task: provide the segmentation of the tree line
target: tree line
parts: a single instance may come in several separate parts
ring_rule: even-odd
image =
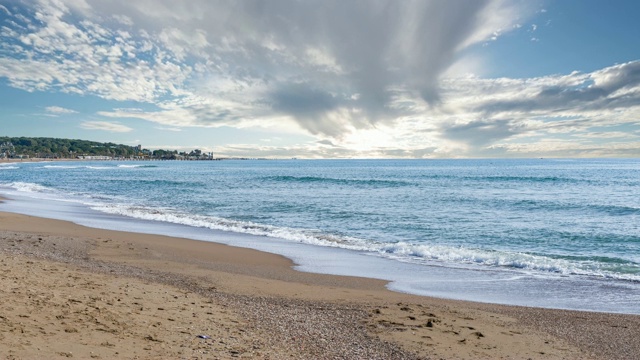
[[[85,140],[37,137],[0,137],[0,156],[10,157],[24,155],[37,158],[49,158],[72,159],[81,156],[106,156],[116,158],[145,157],[160,159],[174,159],[179,156],[190,155],[169,150],[159,150],[151,151],[138,147],[112,143],[104,143]]]

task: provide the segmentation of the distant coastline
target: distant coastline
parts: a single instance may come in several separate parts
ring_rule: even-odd
[[[41,158],[0,158],[0,163],[17,163],[38,162],[47,162],[68,161],[82,161],[84,160],[76,159],[61,159]]]
[[[144,149],[142,145],[132,146],[108,142],[104,143],[75,139],[16,137],[0,137],[0,160],[7,159],[25,160],[33,158],[43,160],[71,160],[75,159],[84,160],[116,160],[120,161],[127,160],[220,160],[210,152],[204,152],[198,148],[189,152],[173,150],[158,149],[154,150]]]
[[[229,161],[266,160],[275,160],[268,158],[253,158],[225,157],[205,159],[177,159],[135,158],[106,158],[84,157],[82,158],[0,158],[0,163],[12,163],[45,162],[92,161],[165,161]]]

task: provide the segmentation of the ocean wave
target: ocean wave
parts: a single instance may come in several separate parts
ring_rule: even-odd
[[[624,206],[602,205],[592,207],[599,212],[605,213],[612,216],[621,216],[636,215],[640,215],[640,208]]]
[[[83,166],[62,165],[46,165],[42,167],[44,168],[53,169],[77,169],[85,167]]]
[[[545,183],[593,183],[594,180],[579,179],[555,176],[466,176],[461,179],[476,181],[497,182],[504,182]]]
[[[137,206],[128,206],[112,204],[106,204],[98,206],[93,206],[92,209],[106,213],[130,217],[143,220],[158,221],[190,226],[255,235],[260,236],[275,237],[310,244],[329,246],[337,246],[341,244],[347,245],[343,239],[339,237],[325,234],[315,236],[305,231],[255,223],[221,218],[211,216],[187,214],[180,213],[170,209],[157,208],[153,209]],[[350,245],[346,247],[355,250],[366,250],[366,247],[360,246]]]
[[[277,182],[288,182],[311,183],[325,183],[343,185],[377,186],[391,187],[406,186],[412,185],[412,183],[407,181],[393,180],[365,179],[346,179],[322,177],[302,176],[298,177],[294,176],[273,176],[271,177],[264,177],[265,180]]]
[[[18,166],[4,165],[0,164],[0,170],[10,170],[19,169],[19,167]]]
[[[17,182],[13,182],[5,185],[5,186],[13,189],[20,192],[37,193],[54,192],[54,189],[40,185],[35,183]]]
[[[115,166],[86,166],[87,169],[100,170],[112,170],[116,168]]]
[[[117,166],[117,167],[122,168],[154,168],[159,167],[156,165],[136,165],[122,164]]]
[[[316,230],[295,229],[201,215],[183,214],[171,209],[152,209],[145,207],[116,205],[112,204],[91,207],[95,210],[143,220],[158,221],[203,228],[277,238],[312,245],[333,247],[364,252],[387,258],[405,262],[428,264],[438,263],[447,266],[473,265],[487,267],[494,267],[548,274],[563,275],[578,275],[640,282],[640,264],[624,260],[601,262],[594,259],[585,259],[574,261],[564,258],[555,258],[541,255],[516,252],[506,252],[441,245],[406,243],[408,242],[386,243],[346,236],[326,233]]]
[[[436,245],[425,245],[400,242],[393,244],[384,245],[384,251],[396,257],[404,255],[410,257],[415,260],[444,262],[449,263],[474,264],[492,267],[497,267],[564,275],[579,275],[635,281],[640,281],[640,264],[621,259],[614,261],[610,259],[606,262],[602,262],[595,259],[570,260],[566,258],[545,256],[518,252],[507,252]]]
[[[628,206],[620,205],[583,204],[559,202],[559,201],[524,199],[513,200],[505,199],[496,199],[490,203],[496,206],[514,207],[521,209],[533,210],[534,209],[548,211],[579,211],[582,213],[599,213],[611,216],[619,216],[640,215],[640,208]]]
[[[186,186],[190,187],[203,185],[203,182],[195,181],[186,181],[164,180],[160,179],[146,180],[140,180],[136,179],[134,182],[136,186],[147,185],[151,185],[159,187],[160,186],[173,186],[182,187]],[[125,184],[120,180],[113,180],[109,182],[121,183]]]

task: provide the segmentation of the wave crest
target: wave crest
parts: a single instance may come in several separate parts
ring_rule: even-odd
[[[298,177],[294,176],[274,176],[270,177],[264,177],[265,180],[276,182],[288,182],[311,183],[326,183],[342,185],[378,186],[390,187],[407,186],[411,185],[411,182],[395,180],[360,179],[346,179],[323,177],[302,176]]]

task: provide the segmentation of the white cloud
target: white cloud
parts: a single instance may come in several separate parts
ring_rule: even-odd
[[[183,130],[181,128],[173,127],[156,127],[156,129],[165,131],[180,132]]]
[[[116,122],[92,121],[86,121],[80,124],[81,128],[89,130],[97,130],[110,132],[121,133],[130,132],[134,129]]]
[[[51,113],[58,114],[68,114],[77,113],[77,111],[61,107],[57,106],[50,106],[45,108],[46,111]]]
[[[81,15],[92,9],[83,0],[71,3],[49,2],[44,1],[36,5],[35,14],[28,16],[15,17],[17,24],[29,30],[21,35],[18,43],[13,39],[5,39],[8,45],[0,45],[10,52],[13,56],[0,58],[0,77],[6,77],[12,86],[29,91],[55,90],[68,93],[95,95],[108,99],[121,101],[128,100],[151,102],[162,96],[180,96],[182,84],[192,71],[189,66],[173,62],[155,47],[145,52],[135,50],[143,47],[139,39],[123,38],[123,32],[106,27],[91,16],[77,23],[66,22],[66,18],[74,11],[80,11]]]
[[[165,47],[173,53],[179,61],[183,61],[187,55],[192,54],[206,58],[207,56],[204,50],[210,45],[207,40],[206,33],[200,29],[196,29],[195,31],[185,32],[175,28],[166,28],[161,31],[158,37]]]
[[[111,16],[118,22],[124,25],[129,26],[133,26],[134,24],[133,20],[129,17],[125,15],[121,15],[115,14]]]
[[[530,15],[531,10],[526,8],[524,4],[518,4],[512,1],[503,0],[486,2],[475,16],[475,20],[477,23],[477,27],[464,42],[460,44],[460,50],[471,45],[489,40],[495,40],[502,35],[508,32],[509,29],[517,29],[520,22]],[[462,4],[454,2],[450,2],[453,6]],[[441,21],[447,21],[451,19],[444,19]]]
[[[8,15],[12,15],[12,13],[7,9],[8,8],[0,4],[0,10],[1,10],[7,14]]]

